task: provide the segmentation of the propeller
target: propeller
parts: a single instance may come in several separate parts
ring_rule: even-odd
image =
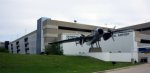
[[[116,27],[115,25],[113,29],[113,30],[109,29],[108,29],[106,33],[104,33],[103,38],[105,41],[109,39],[111,36],[112,38],[112,40],[115,41],[114,38],[113,34],[115,33],[113,31]]]
[[[83,45],[85,41],[85,35],[81,34],[79,42],[80,45]]]
[[[113,41],[115,41],[114,38],[113,34],[115,33],[112,31],[111,32],[111,36]],[[114,26],[113,30],[115,30],[116,26]]]
[[[100,34],[101,36],[104,32],[103,29],[98,29],[99,36]]]

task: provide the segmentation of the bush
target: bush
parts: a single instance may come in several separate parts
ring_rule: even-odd
[[[57,44],[53,44],[51,45],[47,45],[45,48],[45,54],[58,55],[63,55],[63,51],[61,47],[59,47],[61,46]]]
[[[5,48],[0,47],[0,52],[3,52],[8,53],[8,50]]]

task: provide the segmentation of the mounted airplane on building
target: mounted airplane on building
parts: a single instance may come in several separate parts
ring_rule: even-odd
[[[83,45],[86,41],[87,45],[91,45],[91,48],[93,48],[93,44],[96,44],[99,49],[100,47],[99,40],[100,42],[102,37],[104,41],[108,40],[108,39],[112,38],[113,41],[115,41],[113,35],[115,32],[120,32],[124,30],[115,30],[114,31],[115,27],[112,29],[108,29],[107,31],[103,31],[105,30],[101,28],[97,28],[91,32],[91,34],[86,36],[82,34],[81,35],[80,37],[70,38],[71,39],[62,40],[54,42],[48,43],[51,44],[58,44],[70,42],[76,42],[76,44],[78,44]]]

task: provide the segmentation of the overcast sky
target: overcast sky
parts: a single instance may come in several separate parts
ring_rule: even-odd
[[[105,26],[105,24],[109,24],[106,26],[110,27],[117,26],[117,28],[134,25],[137,24],[148,22],[150,22],[150,0],[0,0],[0,41],[4,41],[7,40],[11,41],[28,33],[32,31],[36,30],[36,26],[37,20],[38,19],[41,17],[47,17],[52,19],[66,21],[73,22],[73,20],[77,20],[78,24],[79,23],[94,25],[101,26]]]

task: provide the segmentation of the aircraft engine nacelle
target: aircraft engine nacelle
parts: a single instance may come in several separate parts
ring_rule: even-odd
[[[94,31],[94,35],[103,35],[104,33],[103,29],[98,28]]]

